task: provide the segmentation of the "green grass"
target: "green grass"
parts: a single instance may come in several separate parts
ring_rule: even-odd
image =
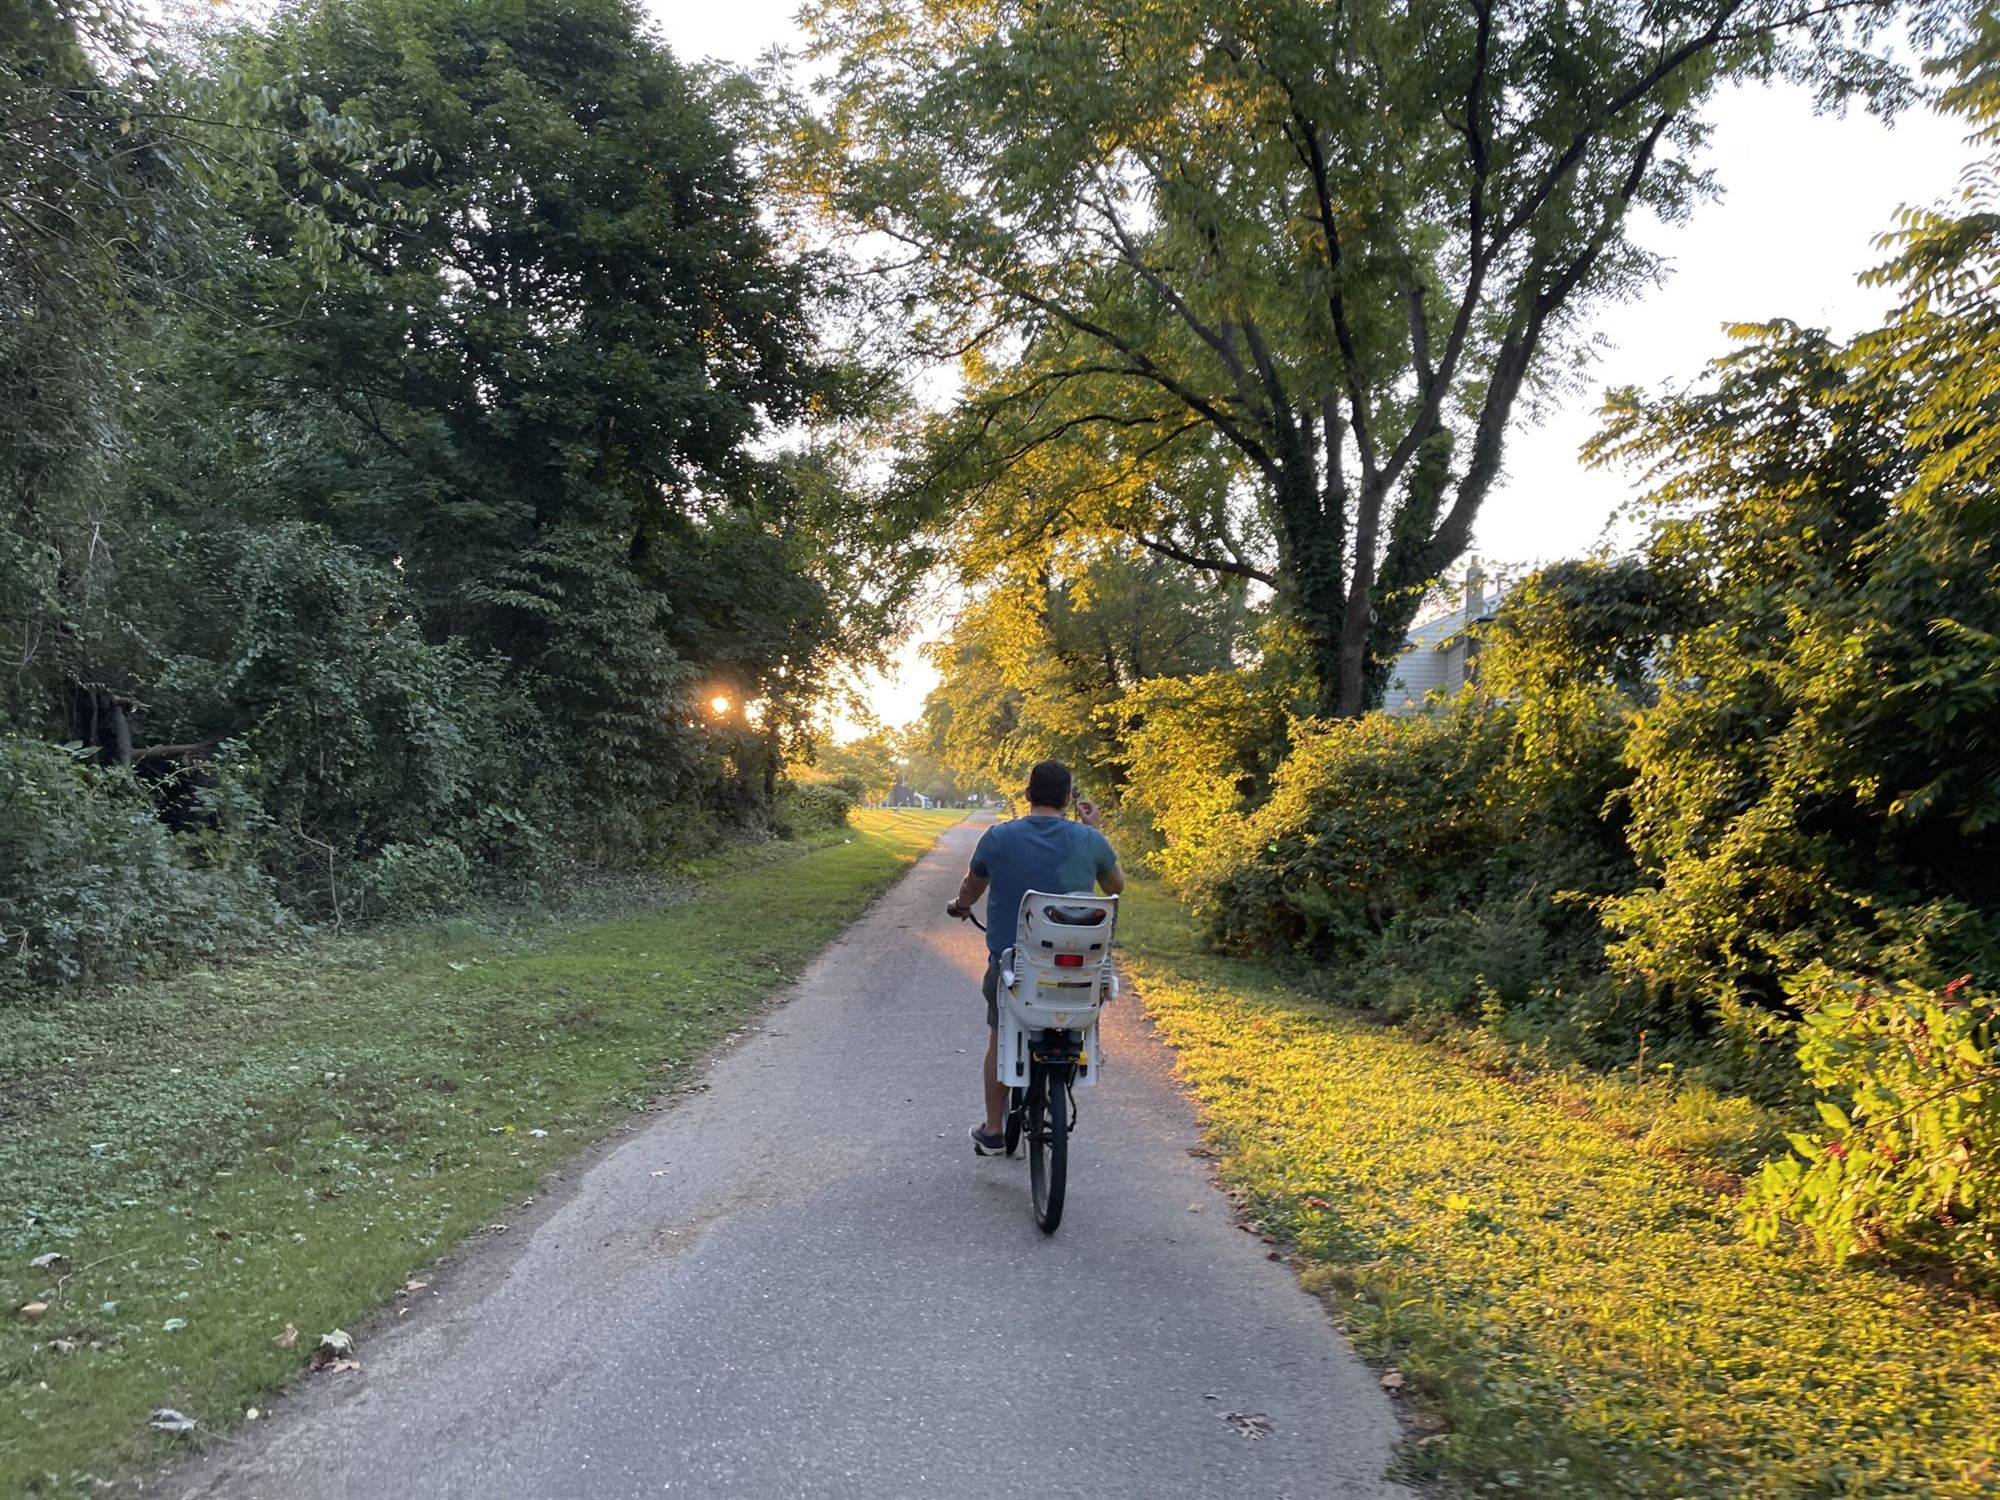
[[[1714,1177],[1639,1147],[1630,1117],[1608,1124],[1548,1080],[1502,1078],[1466,1056],[1310,1000],[1261,965],[1200,953],[1187,915],[1154,886],[1130,892],[1120,938],[1148,1009],[1178,1052],[1180,1073],[1202,1105],[1221,1171],[1248,1213],[1298,1254],[1307,1284],[1326,1295],[1361,1349],[1404,1373],[1415,1420],[1404,1467],[1461,1492],[1567,1496],[1967,1496],[2000,1494],[2000,1311],[1876,1271],[1837,1271],[1796,1248],[1761,1250],[1738,1234],[1733,1201]]]
[[[159,1461],[176,1440],[147,1430],[150,1410],[171,1405],[215,1432],[298,1371],[318,1336],[388,1301],[412,1272],[506,1212],[552,1168],[608,1132],[753,1013],[962,813],[857,812],[852,835],[779,863],[768,850],[714,863],[681,903],[607,922],[500,928],[465,922],[336,941],[162,982],[67,995],[0,1013],[0,1496],[81,1492]],[[51,1305],[40,1324],[25,1323],[14,1309],[35,1299]],[[49,1272],[28,1263],[50,1250],[67,1260]],[[289,1350],[272,1344],[289,1322],[301,1335]]]

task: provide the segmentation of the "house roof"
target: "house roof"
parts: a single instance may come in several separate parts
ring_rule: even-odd
[[[1495,618],[1499,602],[1497,597],[1484,602],[1480,610],[1469,617],[1466,608],[1461,607],[1414,626],[1407,632],[1403,649],[1407,651],[1421,648],[1440,649],[1446,646],[1465,629],[1468,623],[1482,623]]]

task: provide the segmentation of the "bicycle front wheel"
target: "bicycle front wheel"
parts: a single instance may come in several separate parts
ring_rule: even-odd
[[[1069,1114],[1069,1066],[1047,1066],[1037,1063],[1031,1078],[1025,1110],[1029,1148],[1032,1197],[1036,1225],[1046,1234],[1053,1234],[1061,1221],[1065,1200]]]

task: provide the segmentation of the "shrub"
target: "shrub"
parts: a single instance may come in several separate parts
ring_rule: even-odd
[[[419,843],[392,843],[383,848],[361,866],[353,915],[384,917],[417,916],[447,912],[465,903],[471,881],[471,868],[463,848],[446,838],[432,838]]]
[[[1799,1065],[1822,1096],[1815,1102],[1825,1133],[1790,1132],[1791,1153],[1764,1165],[1748,1197],[1747,1218],[1752,1234],[1768,1243],[1786,1221],[1795,1221],[1836,1261],[1862,1251],[1948,1256],[1968,1277],[1991,1286],[2000,1279],[2000,999],[1973,991],[1963,978],[1934,990],[1906,983],[1878,983],[1839,978],[1822,966],[1800,981],[1797,998],[1805,1011],[1798,1048]]]
[[[789,784],[780,797],[780,818],[796,834],[826,833],[848,826],[850,810],[855,799],[844,781],[806,781]]]
[[[71,750],[20,737],[0,736],[0,989],[55,982],[106,978],[147,970],[172,957],[207,955],[266,937],[285,925],[268,881],[251,868],[204,862],[200,841],[178,838],[158,820],[150,795],[127,772],[99,769]]]
[[[1608,910],[1614,964],[1693,1025],[1740,1010],[1789,1015],[1791,982],[1813,962],[1930,985],[2000,957],[1992,872],[2000,853],[2000,742],[1991,731],[2000,685],[1992,666],[2000,631],[2000,574],[1992,559],[1992,480],[1975,468],[1933,485],[1923,475],[1962,439],[1953,423],[1919,441],[1931,379],[1975,364],[1938,353],[1919,365],[1903,362],[1890,330],[1844,347],[1783,323],[1752,329],[1702,388],[1646,403],[1620,399],[1605,449],[1653,464],[1657,526],[1649,551],[1655,570],[1681,580],[1693,614],[1662,655],[1663,690],[1629,737],[1631,841],[1648,879]],[[1912,944],[1923,913],[1942,901],[1960,914]],[[1969,285],[2000,264],[2000,242],[1965,268]],[[1911,286],[1918,304],[1946,289]]]
[[[1152,850],[1147,859],[1176,889],[1187,890],[1199,882],[1218,851],[1240,837],[1241,818],[1264,796],[1287,741],[1288,728],[1279,696],[1252,673],[1219,672],[1186,678],[1155,678],[1137,684],[1124,698],[1128,775],[1120,806],[1119,832],[1139,848]]]
[[[1193,893],[1216,944],[1227,952],[1286,951],[1320,961],[1356,959],[1369,950],[1400,914],[1461,910],[1475,901],[1490,880],[1489,862],[1503,856],[1501,826],[1486,796],[1486,786],[1504,753],[1511,718],[1504,710],[1469,700],[1448,712],[1399,718],[1386,716],[1302,726],[1292,753],[1277,770],[1271,799],[1241,824],[1241,832]]]
[[[287,900],[326,915],[351,893],[362,908],[377,878],[410,897],[409,860],[437,867],[439,840],[455,845],[464,871],[533,870],[547,857],[544,820],[567,820],[571,797],[562,747],[532,700],[532,687],[493,658],[477,658],[460,643],[425,640],[398,579],[312,526],[231,529],[199,538],[192,553],[217,592],[200,600],[227,628],[214,634],[209,654],[175,656],[162,672],[157,695],[174,734],[190,740],[221,740],[216,760],[259,798],[269,833],[261,855]],[[379,871],[372,863],[397,850]]]

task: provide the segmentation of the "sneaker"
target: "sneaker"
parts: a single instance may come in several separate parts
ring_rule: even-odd
[[[1004,1135],[1000,1133],[987,1133],[982,1126],[976,1124],[968,1131],[977,1156],[1004,1156],[1006,1152]]]

